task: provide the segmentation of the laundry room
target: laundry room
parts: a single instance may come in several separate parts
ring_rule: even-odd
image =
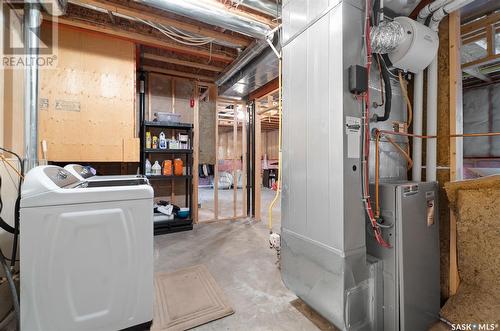
[[[500,90],[500,2],[485,0],[5,0],[1,2],[0,143],[0,331],[229,330],[500,330]]]

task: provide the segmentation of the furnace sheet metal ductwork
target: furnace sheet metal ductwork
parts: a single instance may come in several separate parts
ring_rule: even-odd
[[[361,130],[348,131],[345,124],[361,124],[361,105],[349,91],[347,72],[350,65],[366,65],[362,45],[364,14],[364,1],[352,0],[337,1],[291,0],[283,4],[283,169],[281,248],[281,270],[284,283],[299,297],[342,330],[382,330],[376,307],[382,307],[380,288],[382,263],[366,254],[366,219],[361,197],[360,151]],[[389,143],[381,142],[382,177],[395,180],[406,180],[406,163]],[[406,122],[406,109],[398,82],[393,80],[392,111],[389,120],[371,126],[392,131],[394,122]],[[370,85],[373,101],[380,102],[381,90],[377,65],[373,64]],[[372,108],[372,114],[383,114],[384,107]],[[407,139],[398,137],[396,141],[404,148],[407,144]]]

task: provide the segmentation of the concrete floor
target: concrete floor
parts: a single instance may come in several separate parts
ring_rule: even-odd
[[[283,285],[276,263],[276,252],[268,248],[267,207],[275,192],[264,188],[262,202],[263,222],[256,222],[248,220],[230,221],[196,225],[193,231],[165,235],[155,237],[155,271],[171,271],[199,264],[205,264],[219,285],[224,291],[234,310],[235,314],[199,327],[195,330],[318,330],[318,328],[288,303],[297,298]],[[232,210],[232,191],[219,191],[220,208]],[[272,216],[276,218],[275,229],[279,230],[279,204],[276,212]],[[203,207],[207,208],[208,202],[201,197]],[[212,190],[206,190],[202,194],[212,195]]]

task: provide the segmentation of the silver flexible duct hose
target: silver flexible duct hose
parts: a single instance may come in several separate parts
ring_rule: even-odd
[[[405,32],[401,24],[396,21],[389,21],[385,20],[378,25],[373,27],[370,35],[372,52],[374,53],[385,54],[389,53],[395,49],[402,41],[404,37]]]

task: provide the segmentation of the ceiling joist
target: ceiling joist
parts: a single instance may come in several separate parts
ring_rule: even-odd
[[[245,47],[250,44],[251,40],[245,37],[236,35],[232,35],[217,31],[216,30],[199,26],[163,16],[152,12],[115,3],[104,0],[78,0],[78,2],[97,7],[116,13],[135,18],[139,18],[143,20],[147,20],[152,22],[177,28],[187,32],[194,33],[202,36],[214,38],[214,39],[235,45]]]
[[[195,74],[173,70],[172,70],[161,68],[150,66],[144,66],[143,68],[144,70],[149,72],[160,73],[168,75],[175,76],[203,81],[212,83],[215,79],[214,77],[204,76],[198,75],[200,74]]]
[[[160,39],[158,37],[150,36],[140,33],[129,31],[113,26],[109,26],[87,21],[83,21],[75,18],[60,17],[56,21],[60,24],[93,31],[132,41],[136,43],[160,48],[176,52],[214,60],[228,63],[232,62],[234,58],[226,54],[211,52],[207,49],[196,48]],[[51,16],[44,16],[45,20],[51,21]]]
[[[203,63],[187,61],[155,54],[145,53],[143,58],[147,59],[167,63],[184,66],[216,72],[220,72],[224,70],[224,67],[214,65],[204,64]]]

